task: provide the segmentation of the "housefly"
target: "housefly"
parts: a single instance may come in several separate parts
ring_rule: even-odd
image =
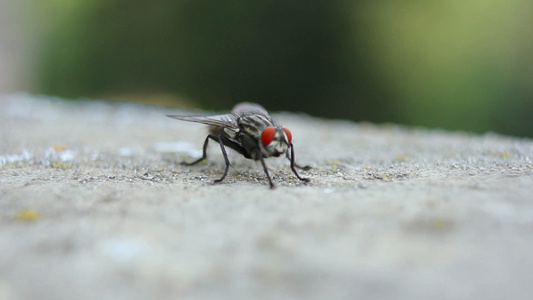
[[[236,151],[248,159],[260,161],[270,184],[270,188],[275,188],[265,163],[264,159],[270,157],[277,157],[284,155],[289,159],[291,170],[299,180],[306,182],[311,181],[307,178],[302,177],[296,172],[296,167],[306,170],[310,169],[310,166],[301,167],[295,163],[294,154],[294,147],[292,143],[292,134],[288,129],[283,127],[269,115],[269,114],[262,106],[252,103],[240,103],[228,114],[208,116],[192,116],[168,115],[168,117],[184,121],[195,122],[209,125],[209,133],[203,145],[203,152],[202,157],[195,161],[182,164],[189,165],[194,165],[202,161],[207,158],[206,150],[210,139],[216,142],[220,145],[225,162],[225,169],[221,178],[214,181],[214,183],[218,183],[224,180],[228,172],[230,164],[225,148],[228,147]]]

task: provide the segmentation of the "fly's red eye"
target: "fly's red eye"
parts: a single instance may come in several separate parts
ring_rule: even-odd
[[[284,131],[288,139],[289,144],[291,144],[292,140],[292,134],[289,129],[285,128],[283,128]]]
[[[263,144],[265,146],[270,144],[273,140],[276,134],[276,129],[272,127],[266,127],[268,128],[264,129],[261,135],[261,140]]]

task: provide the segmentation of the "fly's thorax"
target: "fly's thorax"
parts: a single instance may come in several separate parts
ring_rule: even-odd
[[[270,127],[274,127],[275,125],[273,121],[270,117],[260,114],[254,114],[252,115],[242,116],[237,119],[237,122],[242,133],[249,135],[258,140],[259,140],[264,129]]]

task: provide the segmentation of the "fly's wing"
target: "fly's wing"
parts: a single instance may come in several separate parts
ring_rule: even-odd
[[[238,126],[232,114],[224,114],[223,115],[205,116],[191,116],[169,115],[166,116],[172,118],[179,120],[191,122],[201,123],[207,125],[225,128],[223,129],[228,129],[232,131],[238,131]]]
[[[233,108],[232,113],[239,116],[257,114],[262,114],[268,116],[269,116],[269,114],[266,110],[265,108],[258,104],[248,102],[244,102],[238,104]]]

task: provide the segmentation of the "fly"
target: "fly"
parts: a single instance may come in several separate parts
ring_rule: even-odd
[[[264,159],[270,157],[278,157],[284,154],[290,160],[290,166],[292,171],[298,179],[304,182],[309,182],[311,179],[302,177],[296,172],[296,167],[306,170],[311,168],[308,166],[301,167],[295,163],[294,154],[294,147],[292,143],[292,134],[288,129],[283,127],[271,117],[267,111],[260,105],[252,103],[240,103],[228,114],[209,116],[190,116],[168,115],[166,116],[183,121],[195,122],[209,125],[209,133],[205,140],[203,147],[203,153],[202,157],[195,161],[182,164],[189,165],[194,165],[202,161],[207,158],[206,150],[210,139],[216,142],[220,145],[225,162],[225,169],[221,178],[214,181],[214,183],[218,183],[224,180],[228,172],[230,164],[225,148],[228,147],[236,151],[248,159],[260,161],[270,184],[270,188],[275,188],[265,163]]]

